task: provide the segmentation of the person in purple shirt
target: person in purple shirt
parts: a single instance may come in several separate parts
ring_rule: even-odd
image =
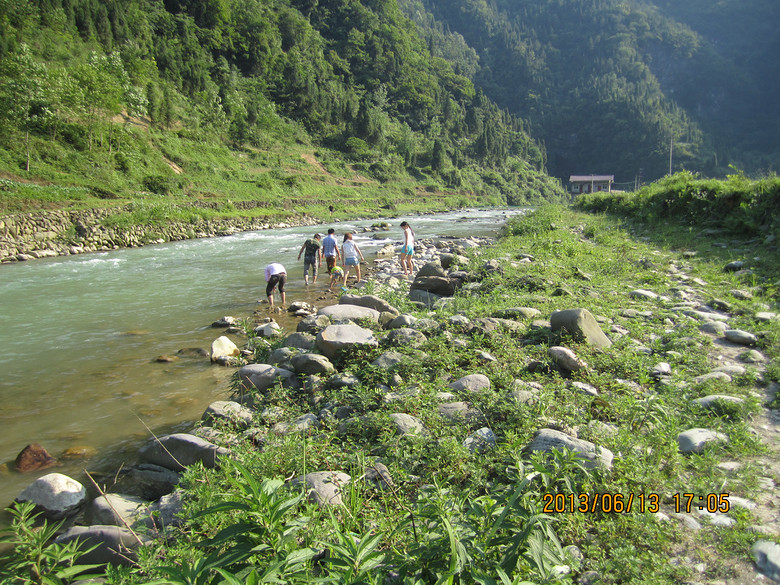
[[[271,263],[265,267],[265,280],[267,281],[266,292],[267,297],[270,308],[274,307],[273,294],[274,290],[277,286],[281,297],[281,301],[283,308],[286,304],[286,297],[284,289],[287,277],[287,274],[284,266],[278,263]]]

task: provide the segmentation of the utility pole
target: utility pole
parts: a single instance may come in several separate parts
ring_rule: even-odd
[[[673,143],[673,136],[670,137],[669,158],[669,174],[671,177],[672,173],[672,163]]]

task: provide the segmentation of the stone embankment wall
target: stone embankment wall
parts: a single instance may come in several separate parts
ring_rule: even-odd
[[[317,220],[309,217],[291,217],[283,224],[278,223],[272,224],[250,218],[229,218],[191,223],[174,222],[163,226],[133,226],[127,229],[105,226],[102,222],[106,217],[126,210],[120,209],[98,209],[74,211],[49,211],[11,215],[0,217],[0,262],[22,261],[39,258],[142,246],[146,244],[205,237],[223,236],[242,231],[258,230],[295,225],[313,225]]]

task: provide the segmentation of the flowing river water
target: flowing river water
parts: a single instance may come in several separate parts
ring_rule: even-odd
[[[168,364],[156,361],[159,355],[172,355],[185,348],[209,348],[213,340],[225,332],[210,325],[222,316],[250,317],[264,293],[263,267],[274,260],[285,265],[288,271],[287,302],[302,300],[322,306],[318,298],[328,286],[327,275],[305,288],[297,253],[305,239],[332,226],[340,237],[346,230],[358,230],[355,240],[370,263],[385,242],[401,243],[400,221],[407,219],[419,238],[496,235],[508,216],[524,212],[520,209],[471,209],[436,215],[410,216],[388,220],[393,226],[383,241],[358,231],[378,220],[367,220],[239,233],[233,236],[185,241],[105,252],[0,265],[0,473],[0,509],[6,506],[38,476],[55,471],[81,479],[84,469],[104,471],[133,463],[137,448],[152,435],[188,429],[211,401],[227,399],[233,369],[210,364],[208,357],[184,357]],[[12,470],[15,457],[28,443],[39,443],[57,458],[68,449],[93,448],[97,453],[87,459],[61,460],[58,466],[37,473],[19,474]],[[240,347],[242,339],[232,337]]]

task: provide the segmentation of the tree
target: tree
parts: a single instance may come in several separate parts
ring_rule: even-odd
[[[16,121],[24,132],[25,154],[25,170],[29,172],[30,168],[30,145],[29,138],[30,128],[33,121],[50,113],[47,107],[47,74],[46,67],[34,59],[27,44],[20,44],[18,52],[2,61],[2,74],[5,80],[0,88],[0,99],[3,103],[2,111],[10,121]]]

